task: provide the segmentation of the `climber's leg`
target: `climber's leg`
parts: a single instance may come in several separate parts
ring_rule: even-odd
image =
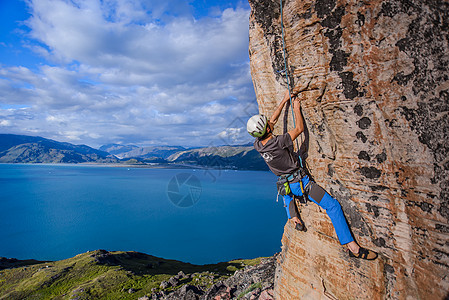
[[[287,197],[289,198],[284,198],[284,202],[286,206],[288,216],[296,223],[295,228],[299,231],[307,231],[307,228],[306,228],[304,223],[300,216],[300,214],[297,207],[296,202],[294,199],[294,195],[298,196],[302,196],[301,187],[299,182],[295,182],[297,183],[290,183],[290,186],[291,192]]]
[[[310,182],[311,186],[308,190],[308,198],[312,201],[317,204],[324,209],[330,218],[332,223],[334,227],[339,240],[342,245],[355,241],[351,234],[339,202],[331,196],[322,188],[314,182]]]
[[[284,200],[284,202],[288,218],[289,219],[296,217],[296,219],[299,215],[297,211],[295,202],[292,194],[287,195],[283,196]]]

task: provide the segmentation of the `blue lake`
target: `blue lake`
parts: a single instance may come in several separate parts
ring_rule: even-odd
[[[286,216],[282,201],[276,202],[275,176],[269,172],[177,169],[160,169],[75,165],[42,165],[0,164],[0,256],[23,259],[56,260],[68,258],[80,253],[96,249],[137,251],[161,257],[199,264],[214,263],[239,258],[251,258],[272,255],[280,250],[283,227],[286,221]]]

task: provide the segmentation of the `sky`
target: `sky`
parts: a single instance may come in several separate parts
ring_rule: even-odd
[[[246,131],[246,120],[258,110],[250,72],[248,52],[248,28],[250,9],[247,1],[191,0],[0,0],[0,132],[38,136],[75,144],[84,144],[97,148],[102,145],[113,143],[146,146],[154,145],[209,146],[244,144],[252,140]]]

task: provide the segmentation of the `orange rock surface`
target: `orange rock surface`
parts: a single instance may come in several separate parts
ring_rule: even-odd
[[[286,224],[282,241],[283,247],[276,272],[275,299],[443,299],[449,295],[449,53],[448,39],[449,5],[447,1],[383,1],[283,0],[283,15],[289,75],[293,86],[299,89],[307,130],[300,139],[307,147],[307,162],[314,179],[340,202],[358,243],[380,253],[376,261],[362,261],[349,257],[345,248],[339,244],[331,223],[325,212],[312,203],[300,207],[302,216],[308,229],[306,233],[296,231],[290,223]],[[278,104],[286,88],[282,44],[279,0],[250,0],[251,9],[249,49],[252,75],[260,112],[270,115]],[[277,130],[282,131],[282,115]]]

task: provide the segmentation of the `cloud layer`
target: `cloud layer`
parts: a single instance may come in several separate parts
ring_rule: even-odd
[[[256,112],[255,98],[250,75],[248,57],[248,8],[237,5],[209,16],[193,18],[194,8],[184,1],[140,1],[117,0],[111,1],[75,0],[71,1],[55,0],[33,0],[28,3],[32,15],[25,23],[30,29],[23,41],[23,47],[27,47],[45,59],[39,66],[0,66],[0,131],[27,134],[36,134],[63,141],[99,146],[106,143],[164,144],[190,146],[248,142],[248,138],[244,128],[245,117]]]

